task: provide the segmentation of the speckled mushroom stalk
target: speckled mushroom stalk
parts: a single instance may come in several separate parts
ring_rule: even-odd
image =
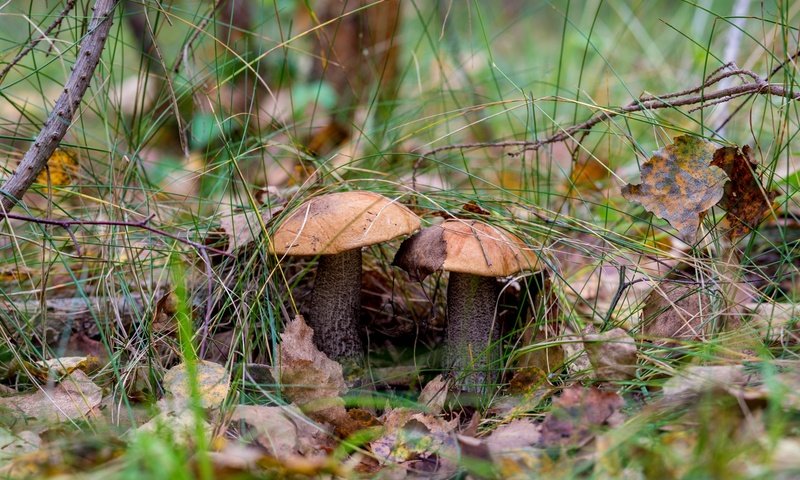
[[[318,256],[319,260],[314,287],[308,301],[304,302],[308,313],[307,323],[314,331],[314,344],[329,357],[347,364],[361,364],[364,355],[359,326],[362,265],[361,248],[410,234],[419,229],[420,219],[402,204],[375,193],[357,191],[334,193],[315,197],[304,203],[277,227],[270,244],[275,255]]]
[[[497,278],[509,276],[523,270],[531,270],[538,265],[536,255],[523,241],[508,232],[481,222],[468,220],[448,220],[441,224],[424,229],[403,242],[394,260],[394,264],[406,270],[411,276],[421,280],[434,271],[450,271],[447,296],[447,309],[448,325],[446,330],[445,363],[459,378],[459,386],[463,391],[481,392],[494,382],[498,369],[494,364],[500,357],[499,331],[495,317],[498,288]]]
[[[360,297],[362,269],[362,257],[361,248],[356,248],[337,254],[320,256],[313,290],[310,295],[310,302],[308,307],[309,317],[307,322],[314,331],[314,339],[317,346],[331,358],[342,360],[346,359],[360,364],[363,356],[362,342],[359,333]]]
[[[447,301],[446,356],[447,367],[461,377],[460,384],[465,391],[478,391],[494,382],[496,369],[493,364],[500,358],[499,329],[495,320],[495,309],[499,292],[496,278],[490,277],[483,277],[466,273],[451,272],[448,280]]]

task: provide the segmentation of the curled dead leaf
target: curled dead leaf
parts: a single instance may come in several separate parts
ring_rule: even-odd
[[[712,165],[719,167],[726,173],[730,180],[724,187],[724,194],[719,203],[720,207],[727,211],[725,222],[728,228],[726,233],[730,239],[735,240],[753,230],[770,210],[774,199],[778,196],[778,191],[768,191],[762,184],[761,179],[756,176],[755,171],[758,164],[753,158],[752,149],[746,145],[741,148],[735,147],[724,147],[717,150],[714,154]]]
[[[298,316],[287,324],[281,336],[281,343],[278,349],[277,362],[272,369],[273,376],[280,382],[284,396],[299,406],[301,410],[315,420],[335,425],[344,424],[349,421],[341,395],[347,391],[341,365],[329,358],[315,346],[312,340],[314,332],[305,322],[302,316]]]
[[[686,285],[661,282],[648,296],[644,304],[642,333],[646,336],[666,344],[674,344],[668,340],[687,340],[701,338],[705,335],[706,322],[710,315],[712,307],[710,297],[696,287]]]

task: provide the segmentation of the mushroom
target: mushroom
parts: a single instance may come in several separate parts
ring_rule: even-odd
[[[461,388],[466,391],[481,391],[485,385],[493,380],[492,364],[498,357],[499,330],[495,324],[495,309],[499,293],[497,277],[506,277],[524,270],[536,270],[539,261],[534,250],[517,237],[504,230],[479,221],[452,219],[435,226],[426,228],[405,240],[395,256],[394,264],[406,270],[411,276],[421,280],[434,271],[450,271],[447,294],[447,324],[445,352],[447,367],[464,374],[461,380]]]
[[[315,197],[305,202],[276,228],[271,241],[271,252],[277,255],[304,256],[319,256],[315,284],[309,299],[308,322],[314,332],[314,342],[319,349],[334,360],[349,360],[360,364],[363,353],[358,327],[360,302],[362,263],[361,248],[413,233],[421,227],[419,217],[400,203],[375,193],[363,191],[353,191],[327,194]]]

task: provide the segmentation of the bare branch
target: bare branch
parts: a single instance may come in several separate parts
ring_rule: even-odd
[[[56,29],[60,26],[67,14],[71,11],[77,0],[68,0],[64,8],[49,27],[38,37],[30,42],[27,46],[14,57],[8,65],[6,65],[0,73],[0,84],[4,80],[9,71],[23,58],[38,45],[39,42],[48,36]]]
[[[577,134],[591,130],[597,124],[621,115],[643,111],[695,105],[702,107],[729,101],[742,96],[759,94],[782,97],[794,100],[800,100],[800,92],[791,91],[778,84],[772,84],[748,70],[737,69],[721,74],[714,74],[700,86],[680,92],[656,96],[645,96],[627,105],[613,109],[605,109],[583,122],[562,129],[558,132],[542,140],[528,141],[503,141],[467,143],[446,145],[423,152],[421,158],[428,157],[444,151],[463,149],[498,147],[520,147],[519,152],[537,150],[543,146],[571,139]],[[697,93],[706,87],[734,75],[746,76],[754,79],[754,81],[708,93]]]
[[[11,210],[45,167],[48,160],[65,135],[89,85],[101,54],[112,23],[112,15],[118,0],[96,0],[88,31],[80,47],[79,54],[64,89],[34,142],[24,156],[17,170],[13,172],[2,187],[3,196],[0,200],[0,211],[6,213]]]

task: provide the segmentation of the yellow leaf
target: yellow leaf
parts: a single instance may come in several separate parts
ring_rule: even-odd
[[[60,148],[55,150],[49,159],[47,165],[47,169],[40,172],[35,182],[42,185],[62,186],[66,186],[71,184],[78,171],[78,165],[77,158],[71,153],[66,150]]]

